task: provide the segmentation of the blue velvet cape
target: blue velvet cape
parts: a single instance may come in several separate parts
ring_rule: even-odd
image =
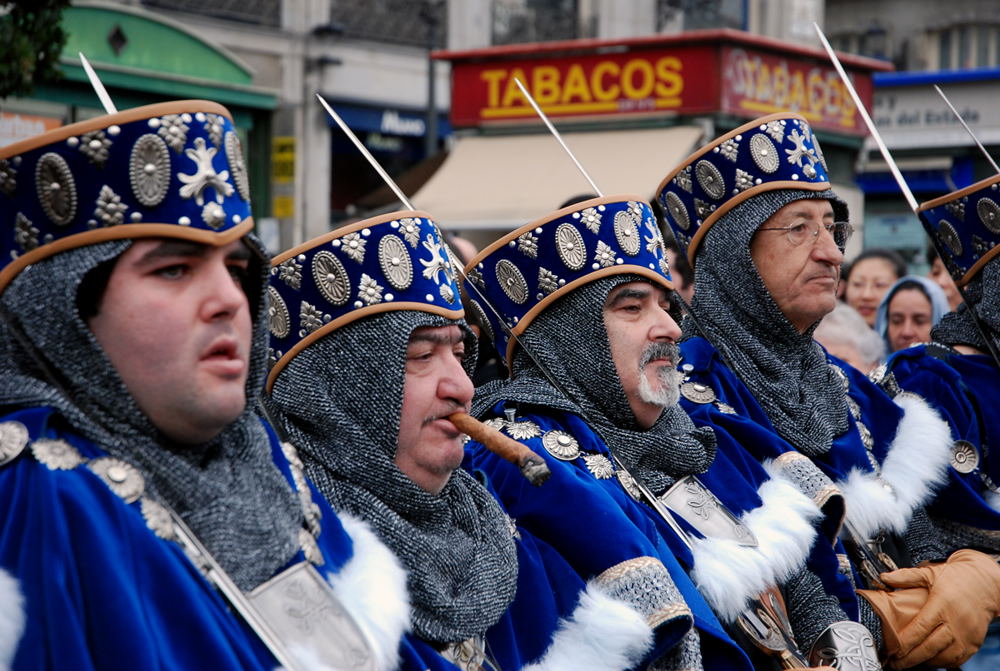
[[[26,625],[14,657],[14,671],[68,670],[124,671],[174,669],[197,670],[273,670],[278,663],[173,542],[160,539],[147,527],[138,502],[127,504],[86,467],[55,471],[35,460],[29,447],[18,457],[0,468],[0,567],[19,582],[24,601]],[[0,420],[24,423],[31,439],[48,438],[65,440],[89,460],[106,455],[99,447],[68,430],[55,409],[42,407],[19,410]],[[312,497],[322,512],[322,531],[317,540],[325,561],[319,572],[326,575],[339,571],[353,555],[352,540],[322,496],[310,486]],[[408,635],[400,643],[401,669],[416,671],[427,669],[455,670],[427,644]],[[292,475],[275,436],[271,433],[272,457],[291,485]],[[300,550],[288,565],[304,560]]]
[[[545,459],[552,472],[551,478],[538,488],[531,486],[515,466],[492,453],[474,440],[466,445],[466,469],[485,475],[506,510],[518,524],[555,551],[585,581],[625,561],[641,557],[653,557],[660,560],[669,572],[692,613],[694,625],[700,634],[705,669],[752,669],[744,652],[731,640],[683,568],[692,561],[690,552],[648,508],[632,499],[615,478],[596,478],[579,457],[572,462],[556,459],[543,448],[540,436],[521,441]],[[575,415],[554,411],[547,415],[535,414],[523,408],[517,420],[529,420],[538,425],[542,433],[552,430],[566,431],[576,438],[583,453],[611,458],[608,448],[583,420]],[[649,660],[664,654],[679,642],[689,625],[677,622],[656,628],[654,648]],[[503,403],[493,410],[503,417]]]

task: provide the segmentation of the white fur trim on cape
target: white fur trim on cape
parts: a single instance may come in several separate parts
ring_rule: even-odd
[[[16,579],[0,568],[0,670],[10,669],[20,640],[23,634],[25,623],[24,600],[19,588],[19,584]]]
[[[742,520],[758,540],[757,547],[744,546],[730,539],[700,538],[693,543],[694,566],[693,579],[716,613],[725,622],[732,623],[746,607],[749,601],[770,587],[781,585],[804,565],[817,533],[816,524],[823,515],[814,502],[767,461],[764,465],[771,478],[757,489],[763,505],[744,514]]]
[[[335,574],[328,574],[327,579],[338,598],[354,618],[365,635],[373,651],[378,671],[388,671],[397,667],[400,639],[410,628],[410,602],[406,582],[406,572],[393,552],[379,540],[365,522],[343,513],[337,514],[353,542],[354,556]]]
[[[893,400],[905,412],[898,425],[895,436],[882,465],[882,479],[892,488],[891,492],[877,480],[874,473],[853,469],[845,480],[837,483],[845,497],[848,519],[860,534],[869,538],[884,530],[900,533],[905,531],[915,509],[929,502],[937,488],[946,483],[953,443],[948,424],[921,398],[913,394],[902,394]]]
[[[997,493],[991,490],[987,490],[985,494],[985,499],[988,505],[995,511],[1000,512],[1000,494]]]
[[[524,667],[524,671],[622,671],[634,667],[653,646],[653,633],[642,614],[628,604],[609,595],[592,580],[583,593],[570,619],[562,619],[550,645],[539,661]]]

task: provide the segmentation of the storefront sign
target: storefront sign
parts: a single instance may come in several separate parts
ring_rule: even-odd
[[[739,48],[725,47],[723,51],[722,60],[723,83],[722,90],[722,110],[743,116],[758,116],[783,111],[793,111],[802,114],[813,126],[855,135],[866,135],[863,123],[853,102],[835,70],[830,66]],[[872,94],[871,76],[855,77],[853,83],[863,100],[871,100]]]
[[[55,118],[12,113],[0,112],[0,147],[5,146],[39,135],[62,125],[60,119]]]
[[[293,182],[295,175],[295,136],[277,136],[272,139],[272,179],[275,183],[286,184]]]
[[[713,65],[710,50],[689,47],[665,52],[653,50],[620,53],[583,55],[566,58],[503,60],[490,65],[457,63],[453,65],[452,125],[471,125],[486,121],[535,118],[535,113],[514,82],[519,78],[548,115],[555,117],[701,109],[708,112],[712,107],[714,82],[698,74]]]
[[[583,42],[570,53],[572,43],[565,44],[562,52],[536,45],[519,50],[508,47],[467,52],[443,53],[439,57],[452,61],[452,125],[475,126],[507,121],[535,119],[534,112],[514,81],[521,80],[547,114],[555,118],[610,115],[726,113],[751,118],[778,111],[799,111],[817,128],[858,136],[867,134],[860,117],[833,68],[821,54],[812,57],[807,50],[785,48],[770,41],[731,31],[717,31],[719,39],[708,39],[704,34],[620,43]],[[872,93],[871,68],[852,66],[847,58],[847,67],[862,98],[870,104]]]

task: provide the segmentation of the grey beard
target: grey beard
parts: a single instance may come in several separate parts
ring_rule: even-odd
[[[671,343],[652,343],[645,348],[639,366],[639,396],[645,402],[665,408],[675,405],[679,400],[679,388],[684,376],[677,367],[680,357],[678,345]],[[645,369],[649,362],[667,356],[673,362],[671,366],[661,366],[656,374],[659,384],[657,389],[653,388],[645,374]]]

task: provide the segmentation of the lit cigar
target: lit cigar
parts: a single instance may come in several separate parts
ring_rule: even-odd
[[[491,451],[506,460],[516,465],[532,485],[538,486],[548,479],[551,473],[545,461],[528,447],[465,413],[458,412],[447,417],[459,430],[482,444]]]

